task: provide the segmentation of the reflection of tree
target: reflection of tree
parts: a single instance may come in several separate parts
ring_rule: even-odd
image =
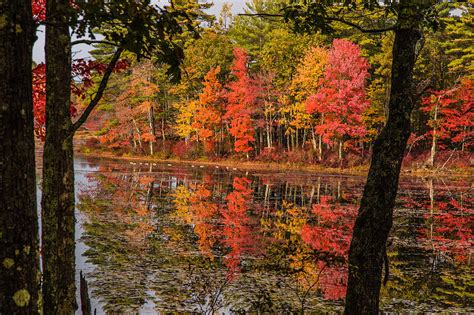
[[[256,243],[258,239],[257,235],[258,231],[254,220],[250,217],[248,212],[251,201],[252,190],[250,188],[251,181],[245,178],[235,177],[233,181],[233,191],[226,196],[227,208],[221,213],[223,218],[222,222],[224,226],[222,232],[224,245],[230,248],[230,252],[225,257],[225,263],[231,274],[239,270],[240,261],[243,256],[255,256],[258,252],[258,248]]]
[[[404,215],[413,218],[418,218],[419,224],[412,222],[404,224],[406,228],[412,227],[409,233],[413,239],[410,247],[395,244],[397,250],[392,252],[392,270],[393,280],[387,287],[392,296],[396,296],[401,299],[408,299],[422,303],[432,303],[436,299],[438,304],[447,307],[460,307],[473,306],[472,300],[474,296],[472,292],[472,283],[473,279],[470,259],[472,254],[473,198],[455,187],[451,187],[443,182],[441,186],[432,179],[428,179],[426,193],[418,195],[405,195],[400,198],[403,204],[403,208],[410,212]],[[398,235],[402,231],[396,231]],[[405,237],[406,242],[409,237]]]
[[[357,198],[355,192],[361,191],[357,181],[321,177],[314,181],[301,179],[234,177],[230,174],[214,171],[179,168],[170,172],[151,173],[147,167],[147,172],[117,173],[121,166],[114,165],[93,174],[94,188],[82,194],[80,208],[87,218],[83,240],[90,247],[85,256],[97,267],[88,276],[93,297],[102,301],[108,313],[138,313],[145,303],[160,313],[180,312],[210,314],[229,309],[238,313],[260,313],[333,312],[341,309],[347,276],[346,258]],[[472,200],[469,193],[460,197],[454,187],[443,188],[433,185],[432,198],[416,184],[415,189],[402,190],[405,207],[398,208],[389,252],[390,262],[390,281],[382,291],[382,306],[387,311],[411,310],[410,303],[415,302],[424,310],[442,310],[457,306],[460,310],[472,299],[469,252]]]
[[[146,267],[144,260],[148,252],[148,248],[146,240],[154,230],[150,223],[153,214],[149,210],[146,203],[146,198],[143,194],[152,182],[149,178],[141,178],[137,176],[115,176],[99,175],[94,178],[96,182],[94,190],[83,193],[81,197],[80,210],[87,215],[88,220],[83,227],[86,232],[83,238],[84,242],[89,248],[85,254],[90,262],[99,267],[89,275],[92,279],[93,296],[99,297],[105,306],[105,310],[109,312],[137,312],[141,305],[145,303],[147,275],[144,271]]]
[[[211,200],[211,191],[203,185],[199,185],[196,190],[192,193],[184,186],[180,186],[176,189],[174,202],[176,207],[176,214],[183,219],[186,224],[194,224],[194,231],[198,237],[199,250],[213,260],[212,249],[216,241],[216,230],[215,219],[217,212],[218,205]]]
[[[319,204],[313,204],[312,211],[317,224],[305,224],[302,229],[302,237],[305,243],[309,244],[311,248],[321,253],[324,253],[325,259],[318,261],[319,270],[325,268],[321,275],[320,283],[325,299],[341,299],[345,297],[345,293],[347,282],[347,257],[352,233],[352,229],[356,214],[356,205],[352,204],[343,204],[334,201],[332,197],[328,196],[321,196]],[[340,196],[339,189],[337,194]]]

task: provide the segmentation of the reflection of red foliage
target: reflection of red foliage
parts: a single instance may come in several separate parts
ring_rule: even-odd
[[[223,232],[224,240],[224,244],[230,248],[230,253],[226,256],[225,263],[231,273],[238,271],[241,257],[245,255],[257,254],[257,247],[255,243],[256,239],[254,235],[256,228],[252,226],[252,221],[247,214],[251,200],[252,191],[250,188],[251,181],[245,178],[235,177],[233,183],[234,190],[226,196],[227,204],[227,209],[222,211],[224,227]]]
[[[318,224],[314,225],[305,224],[302,229],[301,234],[303,241],[311,246],[311,248],[319,252],[330,254],[336,261],[329,263],[318,261],[318,264],[321,271],[320,280],[320,285],[326,299],[340,299],[345,296],[347,280],[347,269],[346,262],[351,239],[353,226],[357,212],[357,205],[349,204],[342,205],[334,202],[330,196],[322,196],[320,204],[313,204],[313,214],[318,218]]]
[[[321,287],[324,295],[324,299],[333,300],[343,299],[346,295],[346,291],[348,275],[348,271],[346,266],[327,266],[325,262],[320,261],[318,264],[321,271],[322,270],[319,281]]]
[[[349,205],[331,204],[331,197],[327,196],[322,196],[320,204],[313,204],[313,212],[319,219],[319,224],[312,226],[306,224],[302,229],[302,238],[308,245],[309,243],[314,250],[327,252],[342,257],[346,256],[348,251],[352,234],[352,229],[356,214],[356,205]]]
[[[420,229],[420,239],[431,239],[431,245],[436,249],[454,256],[455,259],[460,262],[465,262],[468,258],[470,251],[474,244],[472,233],[472,226],[474,226],[474,219],[472,207],[467,207],[466,205],[472,204],[473,198],[465,198],[462,205],[453,198],[448,202],[438,202],[436,204],[439,209],[434,213],[432,219],[430,213],[425,213],[424,217],[428,220],[433,219],[433,235],[430,235],[430,229]]]

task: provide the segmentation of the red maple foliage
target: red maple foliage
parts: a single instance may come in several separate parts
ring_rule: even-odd
[[[46,17],[46,0],[32,0],[32,8],[33,18],[36,24],[44,21]]]
[[[33,98],[34,126],[35,134],[39,139],[44,140],[45,135],[46,109],[46,65],[43,63],[39,63],[32,71],[32,86]],[[107,65],[95,60],[75,59],[72,65],[72,71],[71,92],[78,97],[85,97],[87,89],[93,86],[93,74],[103,74],[107,67]],[[116,65],[113,72],[119,72],[127,68],[129,64],[127,60],[120,60]],[[70,112],[72,117],[76,117],[77,111],[76,106],[71,102]]]
[[[261,88],[260,81],[250,76],[247,65],[248,61],[248,56],[246,51],[241,48],[234,48],[234,62],[232,68],[232,73],[236,80],[227,84],[228,91],[226,96],[228,101],[225,117],[230,123],[229,133],[235,137],[234,148],[235,152],[240,152],[247,153],[253,150],[252,144],[255,140],[254,122],[252,116],[257,110]]]
[[[473,80],[465,79],[459,85],[452,89],[437,91],[432,91],[429,96],[423,98],[421,110],[425,112],[433,114],[428,123],[431,128],[425,136],[431,138],[435,132],[437,139],[441,141],[437,144],[442,148],[446,147],[443,140],[449,143],[461,143],[465,149],[473,145],[474,140],[474,87]]]
[[[306,106],[308,113],[318,113],[320,117],[320,123],[315,129],[316,133],[322,136],[324,142],[329,144],[336,140],[342,141],[347,136],[353,139],[361,138],[367,133],[362,121],[362,113],[368,108],[369,103],[366,97],[365,88],[366,80],[369,75],[368,71],[369,65],[365,58],[362,57],[359,47],[355,44],[349,41],[342,39],[335,39],[329,54],[329,62],[325,69],[318,91],[307,99]]]

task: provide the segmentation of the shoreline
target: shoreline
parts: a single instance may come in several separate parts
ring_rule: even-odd
[[[112,153],[106,152],[101,153],[97,152],[86,153],[76,150],[75,155],[79,157],[90,158],[99,158],[128,161],[136,161],[162,163],[173,163],[187,165],[199,164],[209,166],[216,166],[226,168],[234,168],[239,170],[252,171],[267,171],[272,172],[285,171],[293,171],[333,175],[355,176],[366,177],[369,167],[366,165],[355,168],[345,168],[347,169],[326,167],[318,165],[300,165],[285,163],[247,162],[249,161],[229,160],[229,159],[218,161],[192,160],[168,159],[162,159],[154,157],[140,156],[119,156]],[[472,178],[474,175],[474,170],[471,168],[464,170],[443,169],[443,170],[436,169],[432,170],[428,169],[402,169],[400,175],[402,177],[449,177]]]

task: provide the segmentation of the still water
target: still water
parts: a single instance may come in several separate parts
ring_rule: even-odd
[[[221,313],[316,313],[338,312],[342,310],[347,280],[347,256],[353,225],[365,178],[294,172],[244,171],[213,166],[154,164],[108,160],[76,159],[76,173],[78,204],[77,249],[77,267],[84,272],[88,281],[93,308],[100,314],[151,314],[177,312],[206,314]],[[473,239],[474,179],[402,178],[393,227],[388,246],[390,265],[389,283],[382,289],[381,307],[386,312],[474,312]]]

